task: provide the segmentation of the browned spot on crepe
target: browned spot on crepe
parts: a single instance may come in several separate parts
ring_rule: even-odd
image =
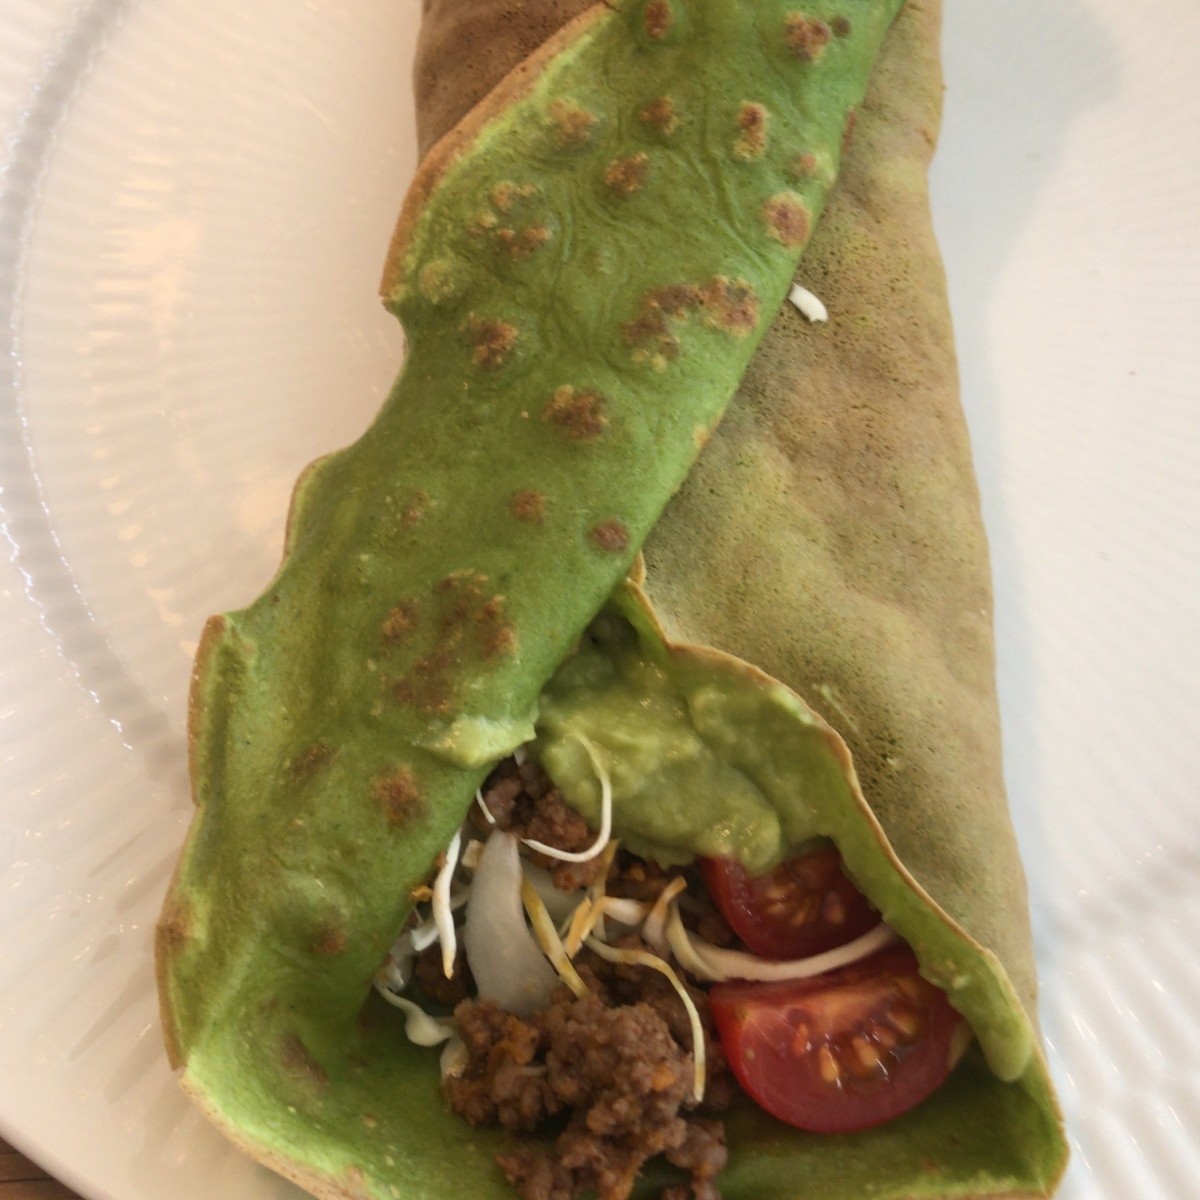
[[[511,512],[518,520],[534,522],[539,522],[543,519],[546,509],[546,497],[544,493],[534,490],[524,490],[516,492],[511,498],[510,503]]]
[[[425,801],[413,773],[406,769],[400,769],[374,779],[371,790],[372,798],[381,808],[389,826],[398,827],[424,816]]]
[[[666,36],[670,29],[674,16],[670,0],[650,0],[644,11],[644,25],[647,36],[652,39],[657,40]]]
[[[397,643],[405,640],[414,627],[418,617],[418,607],[414,601],[409,600],[402,602],[391,609],[382,624],[381,631],[385,640],[390,643]]]
[[[771,197],[764,206],[764,217],[773,236],[785,246],[792,249],[802,246],[807,240],[811,230],[812,221],[809,209],[800,196],[794,193],[786,192]]]
[[[744,102],[739,109],[737,119],[739,133],[734,144],[734,154],[738,159],[749,160],[760,158],[766,150],[767,142],[768,110],[759,102]]]
[[[570,440],[582,441],[596,439],[608,425],[605,399],[600,393],[590,389],[577,389],[569,385],[564,385],[556,390],[553,397],[543,410],[542,419],[558,428]]]
[[[518,229],[505,227],[496,230],[493,235],[496,246],[513,261],[520,261],[529,257],[551,238],[550,230],[546,226],[536,225]]]
[[[312,952],[316,955],[322,957],[336,956],[344,952],[348,943],[346,930],[343,924],[332,919],[323,922],[319,925],[312,943]]]
[[[678,125],[678,117],[673,99],[669,96],[663,96],[655,99],[641,109],[638,116],[641,121],[662,133],[668,135],[674,132]]]
[[[804,61],[814,61],[821,57],[832,36],[832,31],[829,25],[819,18],[809,16],[802,12],[795,12],[788,15],[786,22],[786,35],[789,48],[796,57]]]
[[[299,1036],[295,1034],[288,1034],[282,1039],[280,1050],[281,1063],[288,1073],[305,1084],[318,1090],[325,1090],[329,1085],[329,1079],[326,1073],[312,1056]]]
[[[479,365],[486,368],[495,368],[503,364],[515,345],[517,338],[517,330],[511,325],[499,319],[472,317],[467,321],[467,333],[473,349],[474,360]]]
[[[737,336],[744,336],[751,332],[757,324],[760,307],[758,298],[752,286],[744,281],[732,281],[724,277],[719,276],[713,278],[698,294],[699,303],[709,324]]]
[[[556,139],[560,150],[578,150],[584,148],[592,139],[597,120],[596,116],[578,105],[563,99],[555,99],[549,106],[548,111],[555,128]]]
[[[290,765],[290,774],[298,782],[303,782],[316,774],[331,762],[336,755],[336,750],[325,742],[316,742],[308,747],[293,759]]]
[[[620,520],[612,518],[596,524],[589,532],[589,539],[600,549],[610,552],[623,552],[628,548],[629,542],[628,530]]]
[[[737,336],[745,335],[755,327],[759,314],[759,302],[753,287],[744,281],[732,281],[718,275],[703,285],[675,284],[653,289],[645,294],[639,315],[622,325],[622,336],[638,358],[647,358],[660,366],[680,355],[681,343],[672,323],[684,321],[693,311],[704,310],[709,325]]]
[[[648,170],[648,157],[646,153],[640,152],[633,155],[613,161],[605,171],[605,183],[613,195],[619,198],[628,198],[642,186]]]
[[[499,655],[512,652],[516,644],[516,635],[505,613],[504,597],[496,595],[484,603],[478,611],[476,618],[480,626],[481,648],[485,659],[495,658]]]

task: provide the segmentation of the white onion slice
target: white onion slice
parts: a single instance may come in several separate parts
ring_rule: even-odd
[[[495,1001],[501,1008],[524,1017],[546,1005],[559,980],[527,927],[521,897],[522,870],[517,838],[498,830],[488,838],[474,878],[463,931],[467,958],[481,998]]]
[[[376,986],[387,988],[396,993],[403,992],[412,978],[412,967],[416,952],[409,937],[406,933],[394,943],[385,962],[377,971],[375,977]]]

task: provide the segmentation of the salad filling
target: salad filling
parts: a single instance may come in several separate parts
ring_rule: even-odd
[[[663,1200],[716,1200],[727,1155],[722,1114],[746,1098],[795,1127],[825,1132],[864,1128],[905,1112],[941,1084],[969,1044],[968,1028],[939,990],[919,976],[915,957],[837,868],[837,852],[826,842],[808,846],[764,876],[750,877],[734,860],[712,859],[666,866],[626,851],[612,835],[612,786],[589,740],[578,734],[580,747],[594,765],[601,794],[599,829],[589,827],[539,765],[520,752],[494,769],[428,885],[415,890],[413,912],[375,980],[380,995],[404,1013],[407,1038],[423,1046],[441,1045],[442,1088],[449,1107],[470,1124],[499,1126],[514,1136],[496,1162],[524,1200],[567,1200],[591,1190],[603,1200],[626,1200],[647,1161],[660,1155],[686,1181],[666,1188]],[[553,1149],[521,1134],[551,1134]]]

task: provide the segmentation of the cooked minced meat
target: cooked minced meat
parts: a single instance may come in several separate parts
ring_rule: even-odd
[[[475,987],[466,958],[464,947],[460,943],[457,947],[452,976],[448,979],[444,973],[441,944],[435,943],[418,953],[414,961],[414,981],[426,998],[436,1003],[450,1007],[456,1005],[474,992]]]
[[[576,960],[577,969],[593,991],[607,1002],[620,1005],[639,1003],[648,1004],[662,1019],[679,1045],[691,1049],[692,1031],[688,1015],[671,983],[660,973],[639,966],[610,962],[597,956],[585,947]],[[707,1113],[723,1113],[733,1101],[737,1088],[724,1056],[713,1019],[707,993],[681,976],[682,982],[698,1012],[705,1037],[706,1083],[700,1109]],[[613,946],[632,949],[645,949],[644,945],[635,934],[613,939]]]
[[[652,904],[664,887],[677,875],[683,874],[688,882],[687,898],[681,905],[681,913],[685,926],[710,943],[720,946],[729,946],[736,940],[733,932],[711,899],[698,870],[694,867],[681,868],[677,867],[665,868],[621,849],[614,858],[606,883],[606,891],[610,896],[633,899],[643,903]]]
[[[560,792],[537,764],[527,761],[519,765],[512,759],[507,759],[495,769],[482,788],[483,799],[497,826],[521,838],[531,839],[567,852],[578,852],[593,844],[596,836],[583,818],[566,804]],[[580,863],[568,863],[530,851],[531,860],[551,870],[557,887],[568,892],[594,883],[603,867],[599,857]]]
[[[498,1157],[497,1161],[524,1200],[569,1200],[585,1190],[596,1190],[601,1200],[626,1200],[645,1161],[660,1152],[691,1175],[698,1196],[723,1164],[723,1133],[719,1123],[680,1115],[691,1105],[692,1058],[651,1002],[608,1005],[597,995],[577,999],[564,989],[557,993],[550,1007],[524,1020],[503,1012],[489,1001],[465,1001],[454,1012],[469,1056],[462,1074],[446,1079],[446,1093],[453,1109],[473,1124],[494,1122],[512,1131],[531,1131],[548,1118],[570,1113],[565,1127],[557,1135],[554,1155],[525,1143]]]

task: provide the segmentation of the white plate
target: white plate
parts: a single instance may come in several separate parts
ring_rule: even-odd
[[[246,602],[275,568],[292,477],[311,456],[354,437],[381,401],[400,358],[400,332],[374,301],[373,285],[414,154],[407,72],[419,10],[414,0],[92,0],[0,0],[0,127],[9,156],[0,208],[0,848],[0,1130],[89,1198],[287,1197],[295,1191],[227,1146],[179,1096],[160,1049],[150,965],[151,929],[188,816],[182,719],[191,653],[204,615]],[[1200,14],[1192,0],[1162,0],[1152,11],[1117,0],[1011,0],[1006,5],[949,4],[947,35],[949,105],[934,187],[996,572],[1001,685],[1013,806],[1031,877],[1046,1029],[1075,1144],[1067,1200],[1194,1196],[1200,1169],[1200,1071],[1191,1052],[1200,1015],[1200,890],[1198,551],[1200,256],[1200,88],[1192,71]]]

